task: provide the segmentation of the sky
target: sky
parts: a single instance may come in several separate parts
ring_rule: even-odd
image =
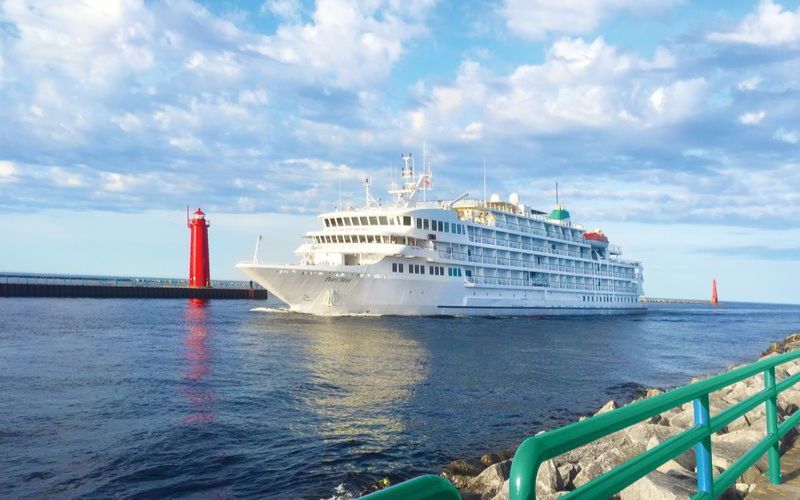
[[[233,264],[252,257],[256,236],[264,234],[262,261],[291,262],[303,232],[320,226],[315,214],[335,208],[341,193],[344,205],[361,205],[363,177],[372,176],[375,196],[387,186],[403,152],[422,157],[423,143],[433,170],[435,197],[482,196],[484,159],[490,192],[506,197],[513,191],[528,205],[545,210],[554,204],[554,183],[576,222],[604,230],[629,258],[644,262],[646,296],[706,298],[712,277],[719,279],[721,299],[800,303],[800,8],[800,1],[549,0],[465,2],[428,0],[64,1],[0,0],[0,271],[52,272],[177,277],[186,275],[188,247],[185,206],[202,207],[211,221],[212,277],[239,278]]]

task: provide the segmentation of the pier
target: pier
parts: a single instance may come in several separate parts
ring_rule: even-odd
[[[211,281],[209,287],[191,287],[187,280],[163,278],[91,276],[53,275],[30,273],[0,273],[0,297],[56,297],[79,298],[127,298],[150,299],[247,299],[264,300],[268,298],[268,292],[256,283],[245,281],[219,280]]]
[[[712,304],[712,302],[708,300],[694,299],[687,299],[667,298],[645,297],[641,297],[639,302],[652,303],[659,303],[682,304]]]

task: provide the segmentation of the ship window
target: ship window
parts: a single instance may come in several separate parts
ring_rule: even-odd
[[[444,225],[444,232],[450,232],[450,224],[449,222],[445,222]]]
[[[359,218],[360,222],[360,225],[365,226],[369,225],[368,224],[368,218],[366,217],[361,217]]]
[[[345,220],[344,221],[346,226],[351,226],[352,224],[351,218],[347,217],[343,219]]]
[[[343,226],[344,224],[343,225],[343,220],[342,218],[338,218],[336,219],[338,227],[339,226]]]
[[[441,232],[445,231],[444,230],[444,223],[441,221],[437,221],[438,228],[437,230]]]
[[[326,227],[330,227],[330,220],[328,219],[324,219],[325,225]]]
[[[409,216],[403,216],[403,225],[406,226],[411,226],[411,217]]]
[[[472,271],[470,270],[466,270],[465,272],[467,277],[471,277],[472,275]]]
[[[422,229],[422,219],[420,218],[416,218],[416,225],[417,229]]]
[[[420,274],[425,274],[425,269],[424,265],[420,265],[422,266],[419,266],[419,270]]]
[[[359,226],[359,218],[357,217],[353,217],[352,220],[352,225],[355,226]]]
[[[392,263],[392,272],[397,272],[397,263]]]
[[[372,216],[370,217],[369,218],[369,224],[372,225],[378,225],[377,218],[378,217]]]
[[[373,235],[367,235],[367,241],[368,243],[372,243],[374,242],[374,238]]]
[[[359,235],[358,238],[359,243],[365,243],[366,241],[366,239],[365,235]]]
[[[379,218],[379,224],[382,225],[388,225],[388,221],[386,216],[382,216],[380,217]]]
[[[425,230],[429,230],[429,220],[427,219],[423,219],[423,229]]]
[[[403,271],[403,264],[397,264],[397,271],[398,273],[402,273]]]

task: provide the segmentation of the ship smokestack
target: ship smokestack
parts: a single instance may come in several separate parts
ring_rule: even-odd
[[[190,248],[189,277],[188,281],[190,287],[201,287],[205,288],[210,287],[210,268],[208,234],[208,227],[210,227],[210,222],[205,219],[205,214],[198,208],[190,218],[188,206],[187,208],[187,224],[190,229]]]

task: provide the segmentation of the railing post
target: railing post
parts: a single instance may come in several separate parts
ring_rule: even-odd
[[[776,485],[781,483],[780,457],[779,448],[777,410],[777,399],[775,370],[773,366],[764,371],[764,378],[765,388],[772,393],[765,403],[766,407],[766,418],[767,436],[772,438],[775,441],[768,451],[768,478],[771,483]]]
[[[697,488],[699,492],[711,494],[713,490],[713,475],[712,466],[711,443],[710,415],[709,408],[709,396],[706,394],[693,401],[694,423],[695,427],[702,426],[707,427],[707,433],[706,437],[696,444],[695,448],[697,471]]]

